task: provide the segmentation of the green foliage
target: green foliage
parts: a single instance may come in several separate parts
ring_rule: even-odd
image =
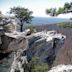
[[[70,7],[70,5],[67,1],[64,5],[64,9],[69,9]]]
[[[0,21],[2,21],[2,17],[0,17]]]
[[[31,25],[27,28],[29,28],[31,32],[32,33],[36,32],[36,26],[32,25]]]
[[[60,14],[64,12],[64,8],[62,8],[60,7],[57,12],[56,15]]]
[[[0,20],[0,22],[3,18],[0,16]],[[2,12],[0,10],[0,15],[3,15],[2,14]]]
[[[70,4],[70,7],[72,7],[72,1]]]
[[[47,72],[48,70],[48,65],[49,64],[45,63],[40,62],[39,58],[37,57],[33,57],[31,61],[31,72]]]
[[[69,19],[72,20],[72,18]]]
[[[72,2],[70,3],[66,2],[62,8],[60,7],[58,10],[54,8],[48,9],[46,9],[46,14],[49,14],[51,16],[55,16],[62,13],[67,12],[71,7],[72,9]]]
[[[1,14],[2,14],[1,10],[0,13]]]
[[[10,13],[15,15],[15,17],[19,19],[21,23],[20,26],[21,24],[21,30],[22,32],[23,23],[30,23],[33,17],[30,15],[32,15],[32,11],[29,11],[28,9],[21,7],[13,7],[12,9],[11,7]]]
[[[51,13],[52,9],[53,8],[49,9],[46,9],[46,14],[47,14]]]
[[[16,17],[19,19],[25,21],[23,22],[27,22],[31,21],[32,16],[30,15],[32,15],[32,11],[29,11],[28,9],[20,7],[13,7],[12,9],[11,7],[10,13],[11,13],[15,14],[15,18]]]
[[[59,27],[68,28],[66,27],[72,28],[72,22],[66,22],[58,24]]]
[[[56,14],[56,9],[54,8],[50,8],[52,9],[46,9],[46,14],[50,14],[51,16],[55,16]]]

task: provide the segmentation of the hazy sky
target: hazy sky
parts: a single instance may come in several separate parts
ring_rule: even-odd
[[[52,8],[50,7],[55,8],[62,7],[63,6],[65,2],[72,2],[72,0],[0,0],[0,9],[5,15],[7,11],[8,12],[11,7],[16,6],[21,6],[27,8],[28,8],[28,9],[33,11],[33,16],[43,16],[43,17],[47,16],[45,12],[45,10],[48,8]]]

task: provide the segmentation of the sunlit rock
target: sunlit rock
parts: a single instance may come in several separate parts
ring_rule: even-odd
[[[45,31],[33,33],[31,35],[30,30],[31,29],[28,29],[23,32],[19,32],[17,31],[17,27],[15,23],[13,22],[9,22],[8,19],[6,23],[8,24],[4,24],[3,27],[4,32],[3,35],[0,36],[1,37],[0,40],[1,50],[1,54],[4,56],[0,59],[3,60],[4,58],[4,62],[8,60],[9,61],[4,64],[6,65],[2,68],[5,68],[1,70],[1,72],[5,72],[3,70],[6,69],[6,71],[7,72],[17,72],[15,71],[24,72],[25,70],[29,70],[27,68],[27,65],[32,58],[33,57],[39,57],[39,59],[41,62],[45,62],[51,67],[56,56],[59,50],[62,46],[64,43],[64,39],[65,41],[66,36],[62,35],[64,34],[58,33],[55,31]],[[6,64],[8,64],[8,66],[7,69],[4,67],[7,66]],[[7,58],[8,56],[9,58],[9,59]]]
[[[55,67],[54,67],[49,71],[47,72],[72,72],[72,65],[65,65],[61,64],[63,65],[59,65]]]

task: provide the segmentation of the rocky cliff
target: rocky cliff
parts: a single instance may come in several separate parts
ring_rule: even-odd
[[[5,33],[2,35],[1,36],[0,52],[0,72],[29,72],[27,68],[27,64],[29,63],[33,56],[34,57],[39,57],[39,59],[41,62],[45,62],[46,63],[51,67],[58,51],[63,44],[66,37],[65,36],[61,34],[56,32],[57,31],[45,31],[34,33],[30,35],[27,36],[27,32],[21,32],[23,33],[15,31],[10,33]]]
[[[62,65],[59,65],[55,67],[54,67],[49,71],[47,72],[72,72],[72,65],[66,65],[60,64]]]

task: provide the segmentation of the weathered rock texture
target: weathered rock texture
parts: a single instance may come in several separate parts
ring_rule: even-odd
[[[45,62],[47,62],[50,67],[51,67],[55,58],[57,54],[57,53],[64,43],[65,37],[66,36],[60,35],[57,34],[56,36],[56,34],[52,35],[53,34],[49,35],[49,31],[47,34],[50,36],[46,36],[45,34],[47,33],[44,32],[41,33],[39,34],[38,32],[37,37],[35,34],[35,37],[30,38],[29,43],[30,41],[29,45],[30,43],[29,47],[28,51],[27,49],[28,53],[27,51],[29,59],[32,59],[29,57],[39,57],[40,59],[40,61]],[[51,32],[50,31],[50,33],[51,33]],[[60,37],[59,38],[59,36],[60,36]],[[31,41],[31,39],[32,39],[32,40]]]
[[[72,65],[59,65],[55,67],[54,67],[49,71],[47,72],[72,72]]]
[[[63,44],[65,39],[65,36],[61,34],[57,34],[57,33],[53,31],[51,32],[40,32],[32,34],[28,36],[27,37],[25,32],[19,33],[21,32],[9,33],[5,33],[5,34],[1,36],[1,39],[2,43],[0,44],[1,50],[0,48],[0,52],[2,56],[0,56],[0,64],[1,62],[0,67],[0,71],[3,72],[30,72],[26,70],[28,70],[27,67],[28,62],[30,61],[32,57],[39,57],[40,61],[43,62],[47,62],[49,65],[51,67],[58,51]]]

